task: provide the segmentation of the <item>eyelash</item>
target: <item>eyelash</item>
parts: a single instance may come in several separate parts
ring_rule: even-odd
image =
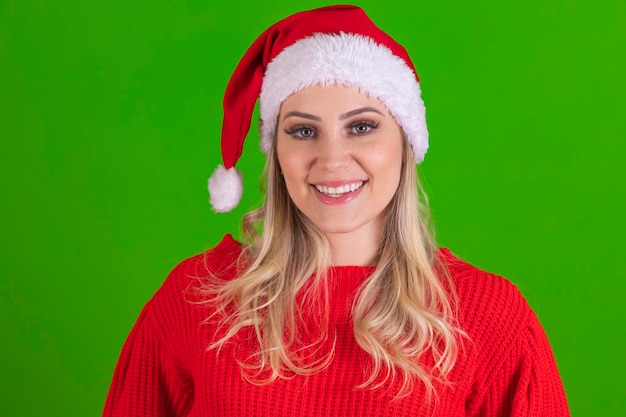
[[[379,127],[379,123],[369,120],[363,120],[350,124],[350,128],[353,132],[353,134],[359,135],[363,135],[368,133],[372,130],[376,129]],[[354,129],[358,126],[364,126],[368,128],[366,132],[360,133],[354,132]]]
[[[317,133],[314,127],[307,125],[298,125],[288,129],[284,129],[285,133],[300,139],[305,139],[317,137]],[[375,129],[379,128],[379,123],[369,120],[362,120],[353,123],[349,126],[351,133],[357,136],[365,135]],[[368,130],[365,132],[356,132],[355,128],[365,126]],[[304,135],[302,131],[310,131],[309,135]]]
[[[289,135],[293,136],[297,138],[304,139],[311,138],[316,136],[314,128],[310,126],[306,125],[297,125],[290,129],[284,129],[284,132]],[[303,135],[302,132],[306,130],[312,131],[312,135]]]

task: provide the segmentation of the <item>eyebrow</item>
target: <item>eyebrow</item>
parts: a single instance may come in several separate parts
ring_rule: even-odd
[[[372,107],[364,107],[362,108],[356,109],[343,114],[339,117],[340,120],[344,120],[351,117],[362,113],[369,112],[373,112],[378,114],[383,115],[380,111]]]
[[[356,109],[343,114],[339,116],[339,120],[344,120],[356,115],[367,112],[373,112],[382,115],[380,111],[372,107],[365,107]],[[283,121],[289,117],[299,117],[316,121],[321,121],[321,118],[312,114],[295,111],[292,111],[285,114]]]
[[[321,121],[321,118],[317,116],[308,113],[304,113],[295,111],[293,111],[286,113],[282,120],[288,119],[286,118],[290,117],[299,117],[316,121]]]

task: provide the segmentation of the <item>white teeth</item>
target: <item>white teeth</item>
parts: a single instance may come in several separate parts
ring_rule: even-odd
[[[349,192],[353,192],[360,188],[363,185],[364,181],[358,181],[360,182],[345,185],[337,187],[330,187],[319,185],[315,185],[316,189],[320,192],[324,194],[334,198],[338,198]]]

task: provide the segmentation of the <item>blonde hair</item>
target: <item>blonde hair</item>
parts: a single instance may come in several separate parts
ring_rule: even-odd
[[[334,340],[324,325],[328,317],[328,290],[325,279],[325,272],[329,266],[329,248],[324,235],[291,201],[280,173],[275,143],[269,152],[265,170],[266,202],[264,206],[244,216],[242,223],[246,241],[240,259],[241,275],[234,279],[210,279],[204,286],[207,302],[215,305],[215,311],[209,320],[219,316],[220,334],[208,349],[219,349],[245,328],[254,333],[258,348],[253,354],[239,360],[244,376],[253,383],[262,384],[299,374],[306,375],[320,371],[330,363],[334,354]],[[427,202],[423,193],[423,204],[418,197],[418,189],[423,192],[418,182],[413,154],[404,138],[403,165],[399,187],[387,208],[387,218],[376,259],[376,269],[362,285],[352,308],[355,340],[372,359],[371,373],[358,388],[379,388],[401,376],[401,387],[396,397],[409,394],[417,377],[424,384],[429,398],[434,391],[434,380],[446,382],[458,355],[458,333],[454,311],[455,297],[453,288],[445,269],[436,256],[437,248],[427,225]],[[303,293],[320,296],[324,307],[318,313],[320,332],[312,343],[301,346],[298,309],[304,307],[296,301]],[[419,360],[428,351],[434,359],[434,367],[427,369]],[[321,354],[321,345],[332,346]]]

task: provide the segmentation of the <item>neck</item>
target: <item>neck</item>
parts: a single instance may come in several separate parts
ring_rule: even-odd
[[[342,233],[327,233],[326,236],[329,243],[331,255],[331,262],[332,266],[370,266],[374,265],[379,246],[381,231],[378,227],[373,230],[362,230],[358,232]]]

